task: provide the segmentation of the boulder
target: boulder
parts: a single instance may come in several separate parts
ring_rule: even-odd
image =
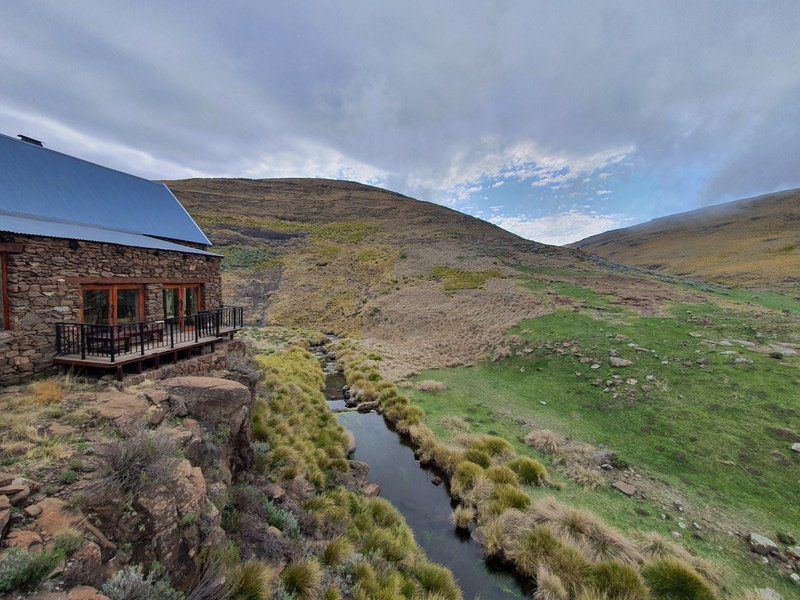
[[[749,537],[749,543],[751,550],[758,554],[765,556],[769,554],[774,554],[778,552],[778,547],[776,543],[770,539],[757,533],[751,533]]]
[[[379,405],[379,401],[369,401],[358,404],[357,409],[358,413],[368,413],[373,411],[377,409]]]
[[[793,443],[791,446],[791,450],[793,450],[795,452],[800,453],[800,443]]]
[[[629,497],[635,496],[636,491],[636,487],[626,482],[618,481],[612,484],[612,487]]]
[[[70,558],[65,567],[64,574],[64,580],[67,585],[98,585],[101,580],[101,568],[102,562],[101,551],[98,545],[93,542],[86,540],[83,544]]]
[[[783,597],[778,592],[771,588],[756,588],[754,590],[755,596],[762,600],[783,600]]]
[[[177,463],[167,482],[143,489],[135,500],[134,505],[143,521],[148,537],[142,550],[147,560],[160,562],[172,576],[173,581],[187,583],[197,574],[198,565],[194,562],[199,559],[204,549],[224,542],[224,533],[220,526],[221,520],[220,513],[207,497],[206,483],[200,468],[192,466],[188,460],[183,459]]]
[[[376,497],[380,495],[381,489],[379,485],[375,483],[367,483],[362,489],[363,495],[367,497]]]
[[[791,546],[786,549],[787,555],[796,560],[800,561],[800,545],[794,545],[796,546]]]
[[[45,536],[47,540],[51,540],[55,537],[67,531],[74,530],[83,534],[97,543],[101,550],[105,559],[111,558],[116,551],[116,546],[99,530],[90,523],[81,512],[71,508],[66,502],[57,498],[47,497],[34,505],[41,511],[34,521],[34,527]]]
[[[633,363],[629,360],[614,356],[609,357],[609,364],[613,367],[624,367],[631,366]]]
[[[123,430],[128,429],[144,416],[149,406],[149,402],[144,398],[140,396],[123,392],[116,390],[111,390],[102,392],[97,395],[97,404],[98,414],[103,418],[114,422],[116,426]]]
[[[96,588],[89,586],[78,586],[69,591],[67,598],[69,600],[110,600],[108,597],[100,593]]]
[[[34,552],[39,552],[44,548],[44,543],[40,535],[34,531],[24,530],[12,530],[8,535],[5,541],[6,546]]]
[[[285,495],[285,490],[281,486],[274,484],[269,484],[264,488],[264,492],[269,499],[273,501],[279,501],[283,499]]]

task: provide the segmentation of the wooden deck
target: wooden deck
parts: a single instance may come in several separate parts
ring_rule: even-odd
[[[124,373],[124,366],[133,365],[140,374],[145,361],[153,361],[154,366],[159,366],[162,358],[176,362],[180,359],[181,355],[188,357],[195,353],[195,349],[202,354],[204,348],[211,345],[213,353],[215,344],[223,342],[227,338],[232,339],[238,328],[220,329],[218,336],[205,337],[186,342],[176,343],[174,347],[161,347],[153,349],[146,349],[144,353],[136,351],[115,355],[113,363],[109,356],[87,356],[83,359],[80,354],[68,354],[56,356],[53,364],[66,366],[91,369],[116,370],[117,379],[121,379]]]

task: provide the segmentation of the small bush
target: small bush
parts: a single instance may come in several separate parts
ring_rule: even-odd
[[[299,525],[296,517],[290,512],[284,509],[277,507],[271,500],[264,500],[264,509],[267,522],[271,525],[279,529],[289,538],[295,538],[300,534]]]
[[[485,476],[494,483],[499,484],[505,484],[518,485],[519,481],[515,471],[504,465],[496,465],[490,467],[485,470]]]
[[[171,586],[163,577],[160,569],[154,568],[144,577],[141,565],[133,565],[124,568],[116,573],[114,577],[102,586],[101,591],[112,600],[182,600],[184,595],[175,590]]]
[[[40,583],[52,570],[62,557],[54,552],[33,553],[15,548],[10,548],[5,552],[0,560],[0,592],[8,593],[18,591],[30,590]]]
[[[677,559],[660,559],[646,565],[642,570],[642,575],[655,597],[664,600],[716,600],[717,596],[710,584],[688,563]]]
[[[649,591],[641,575],[632,566],[614,562],[604,562],[593,566],[590,578],[594,586],[612,600],[646,600],[649,596]]]
[[[560,449],[560,438],[552,431],[545,429],[539,429],[529,432],[524,439],[525,443],[530,446],[545,453],[554,454],[558,453]]]
[[[300,600],[313,600],[321,592],[322,574],[319,564],[315,561],[310,559],[295,562],[285,567],[280,576],[281,582],[285,591]]]
[[[131,436],[108,443],[101,451],[101,455],[106,464],[107,478],[116,483],[125,491],[135,491],[140,486],[147,483],[158,484],[168,481],[174,472],[177,461],[177,448],[175,440],[163,428],[153,431],[142,427],[135,430]]]
[[[546,482],[548,475],[547,470],[542,463],[534,459],[527,457],[518,457],[508,463],[508,467],[514,471],[522,483],[528,485],[541,486]]]
[[[67,470],[62,473],[59,478],[60,482],[66,484],[70,484],[76,481],[78,477],[78,473],[73,470]]]

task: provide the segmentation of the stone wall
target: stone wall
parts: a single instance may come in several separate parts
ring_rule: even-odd
[[[80,322],[82,307],[81,285],[92,283],[129,283],[143,284],[145,292],[145,319],[163,318],[162,289],[164,283],[202,282],[205,309],[222,306],[220,267],[221,258],[185,253],[142,249],[99,243],[29,236],[3,235],[3,242],[22,244],[22,253],[6,254],[8,266],[9,330],[0,331],[0,384],[7,384],[36,373],[51,369],[55,350],[55,322]]]

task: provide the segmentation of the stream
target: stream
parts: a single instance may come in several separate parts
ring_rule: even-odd
[[[434,469],[422,467],[416,459],[408,441],[391,429],[382,416],[374,412],[363,414],[346,408],[342,387],[346,381],[333,363],[323,353],[319,353],[326,374],[325,396],[331,409],[336,412],[340,423],[354,435],[357,447],[352,458],[369,465],[368,480],[381,486],[381,496],[389,501],[403,516],[413,531],[417,542],[431,560],[447,567],[453,572],[461,588],[465,600],[477,598],[488,600],[530,597],[533,589],[499,565],[494,565],[483,557],[481,546],[471,538],[469,532],[458,532],[450,522],[453,505],[445,484],[434,485],[431,480],[438,474]]]

